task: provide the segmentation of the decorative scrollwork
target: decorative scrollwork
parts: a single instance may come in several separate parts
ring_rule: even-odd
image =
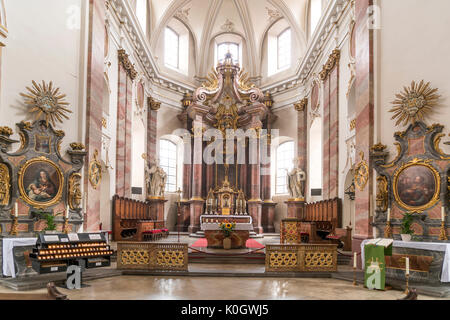
[[[101,162],[97,159],[98,155],[98,150],[94,150],[94,156],[89,165],[89,172],[88,174],[90,183],[94,189],[97,189],[102,179],[102,169]]]
[[[8,167],[4,164],[0,162],[0,205],[4,206],[9,204],[10,196],[10,190],[11,186],[10,175]]]
[[[274,251],[276,252],[271,252],[269,258],[269,266],[272,268],[295,268],[298,264],[298,253],[296,252],[282,252]]]
[[[355,170],[355,184],[357,188],[361,191],[365,191],[364,190],[367,184],[369,176],[369,169],[367,161],[364,158],[364,152],[360,152],[361,161],[356,165]]]
[[[131,250],[125,250],[121,251],[121,257],[120,257],[122,265],[148,265],[150,262],[150,256],[148,250],[137,250],[139,249],[134,250],[130,249]]]
[[[82,199],[81,184],[81,174],[77,173],[75,173],[70,176],[69,181],[69,192],[68,197],[69,207],[73,210],[79,209],[81,204]]]

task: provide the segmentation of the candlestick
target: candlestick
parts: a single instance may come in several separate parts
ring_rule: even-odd
[[[18,203],[16,200],[15,205],[15,209],[14,212],[15,210],[14,215],[16,217],[18,217]]]
[[[443,221],[441,221],[440,234],[438,239],[441,240],[448,240],[447,233],[445,225],[445,222]]]
[[[14,215],[13,220],[11,227],[10,235],[18,235],[18,218],[19,217],[15,216]]]
[[[392,232],[391,223],[392,222],[388,221],[387,220],[386,225],[384,232],[384,237],[387,238],[391,238],[392,236]]]
[[[404,292],[407,296],[409,293],[409,276],[411,275],[407,274],[405,275],[406,279],[406,285],[405,292]]]
[[[410,273],[409,257],[406,257],[405,260],[406,271],[406,275],[409,275]]]

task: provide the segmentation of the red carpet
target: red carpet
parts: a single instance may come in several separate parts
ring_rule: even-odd
[[[265,246],[260,243],[252,239],[248,239],[246,243],[246,247],[252,249],[257,249],[262,248]],[[194,247],[207,247],[207,242],[206,238],[202,238],[198,240],[193,244],[190,246]]]

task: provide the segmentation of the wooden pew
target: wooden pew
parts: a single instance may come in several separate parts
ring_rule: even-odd
[[[351,228],[340,228],[342,221],[342,201],[338,198],[330,199],[312,203],[307,203],[305,207],[305,213],[300,226],[300,232],[309,235],[309,241],[312,243],[329,242],[344,243],[344,250],[351,249]]]
[[[115,195],[113,198],[112,212],[113,222],[113,239],[116,241],[144,241],[144,235],[156,229],[164,229],[165,225],[165,221],[158,221],[154,220],[155,214],[151,212],[150,207],[146,202],[126,198]]]

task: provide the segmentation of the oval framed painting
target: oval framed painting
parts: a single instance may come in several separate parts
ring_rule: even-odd
[[[439,173],[436,169],[426,162],[422,162],[418,159],[414,159],[414,160],[404,165],[398,169],[394,176],[393,186],[394,196],[398,204],[405,209],[414,212],[421,212],[431,207],[438,202],[440,189],[440,177]]]
[[[40,209],[55,205],[60,201],[62,195],[64,183],[64,177],[60,168],[53,162],[45,157],[38,157],[27,161],[21,168],[18,175],[18,181],[19,191],[23,200],[27,203],[38,209]]]

